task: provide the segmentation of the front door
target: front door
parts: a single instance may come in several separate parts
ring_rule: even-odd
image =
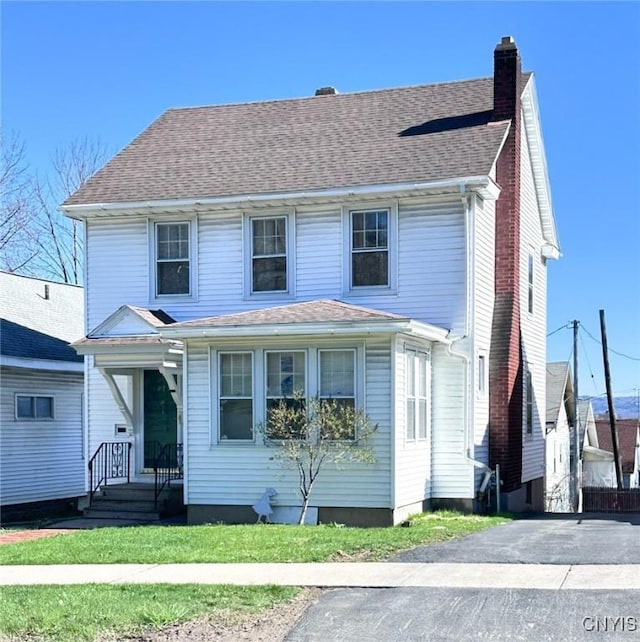
[[[171,395],[167,382],[160,372],[156,370],[145,370],[143,383],[144,455],[144,469],[153,469],[157,457],[162,447],[168,444],[177,444],[177,412],[176,405]]]

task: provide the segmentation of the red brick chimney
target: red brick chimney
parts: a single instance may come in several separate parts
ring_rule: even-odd
[[[496,179],[502,190],[496,204],[495,239],[495,303],[492,330],[489,377],[489,427],[490,437],[489,446],[490,466],[500,465],[503,492],[508,492],[521,487],[523,416],[523,372],[520,325],[520,146],[521,124],[521,63],[517,48],[511,37],[504,37],[494,51],[494,104],[492,121],[511,120],[509,132],[497,162]]]

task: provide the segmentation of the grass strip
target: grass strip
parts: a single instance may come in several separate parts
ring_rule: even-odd
[[[204,616],[232,624],[249,615],[264,611],[279,603],[293,599],[300,589],[289,587],[267,586],[250,587],[198,585],[187,584],[176,586],[164,584],[144,585],[89,585],[71,586],[22,586],[0,587],[0,640],[48,640],[59,642],[84,642],[106,637],[120,639],[124,636],[139,635],[149,630],[187,622]]]
[[[381,560],[398,551],[418,545],[444,541],[469,534],[508,521],[506,517],[466,515],[451,512],[424,513],[409,520],[410,527],[362,528],[341,527],[334,525],[305,526],[285,525],[258,525],[148,526],[103,528],[0,546],[0,565],[32,564],[149,563],[238,563],[261,562],[314,562],[349,559]]]

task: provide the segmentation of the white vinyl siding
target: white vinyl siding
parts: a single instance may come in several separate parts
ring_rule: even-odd
[[[433,432],[444,429],[444,424],[433,424],[433,431],[428,430],[426,439],[408,439],[408,410],[414,402],[409,402],[408,392],[413,390],[420,392],[417,383],[412,387],[408,382],[411,363],[418,360],[414,357],[418,353],[429,354],[431,344],[425,344],[419,348],[413,343],[405,345],[405,341],[401,336],[395,343],[395,426],[394,445],[395,457],[394,480],[395,497],[394,502],[396,507],[413,506],[431,497],[432,491],[432,446]],[[415,424],[411,433],[419,434],[418,428]],[[427,421],[431,421],[431,411],[429,407]],[[427,383],[427,393],[431,392],[432,387]],[[413,370],[415,378],[420,368]]]
[[[435,343],[432,352],[432,367],[434,372],[432,402],[433,413],[432,418],[433,426],[432,449],[432,498],[472,498],[474,494],[474,475],[473,466],[464,457],[466,448],[464,423],[466,418],[465,403],[468,385],[465,379],[465,367],[461,359],[451,359],[445,347]]]
[[[83,457],[82,416],[83,375],[22,369],[3,368],[0,392],[0,470],[1,504],[6,505],[57,499],[78,497],[84,494],[85,469],[86,461]],[[17,391],[21,395],[56,398],[55,418],[42,421],[15,418],[15,399]]]
[[[357,293],[344,292],[343,251],[345,244],[341,205],[297,207],[289,238],[296,245],[288,258],[288,271],[296,301],[330,298],[396,313],[460,332],[464,322],[464,229],[461,199],[427,199],[407,199],[399,201],[396,245],[403,250],[397,254],[396,288],[388,289],[363,288]],[[149,224],[143,218],[90,220],[87,226],[87,327],[92,330],[126,302],[130,305],[155,308],[159,307],[179,321],[244,311],[282,304],[283,292],[246,294],[251,289],[247,267],[250,263],[243,240],[243,222],[253,213],[230,210],[198,213],[197,230],[192,229],[192,297],[168,296],[157,300],[148,285],[153,279]],[[256,210],[255,216],[267,216],[266,212]],[[282,215],[282,210],[275,210],[273,216]]]
[[[532,437],[523,440],[523,459],[522,482],[543,477],[545,469],[545,449],[546,361],[546,264],[539,251],[544,242],[538,205],[532,174],[528,143],[523,129],[521,140],[521,204],[520,299],[523,360],[531,364],[532,400]],[[532,256],[533,277],[532,288],[532,300],[533,312],[529,315],[529,256]],[[526,419],[526,407],[523,403],[523,424]],[[526,399],[526,386],[523,391],[523,399]]]
[[[187,463],[190,473],[186,501],[191,504],[237,504],[250,506],[259,499],[267,487],[275,487],[278,493],[278,504],[284,506],[299,506],[301,501],[297,492],[297,473],[272,459],[273,451],[259,439],[250,447],[230,442],[218,445],[211,437],[211,391],[209,387],[209,357],[210,345],[204,341],[190,341],[188,348],[188,384],[185,403],[188,408],[187,437]],[[372,440],[376,461],[373,465],[358,463],[344,465],[339,470],[334,466],[328,466],[319,479],[312,495],[312,506],[337,506],[390,507],[390,456],[389,445],[390,423],[390,368],[388,339],[361,339],[357,341],[364,347],[357,352],[358,371],[365,380],[359,380],[356,385],[362,400],[358,402],[358,407],[363,407],[373,422],[378,423],[378,431]],[[336,349],[334,341],[315,342],[311,345],[300,342],[296,345],[280,340],[268,344],[258,343],[252,348],[256,356],[255,371],[261,371],[259,355],[271,352],[313,351]],[[256,381],[256,399],[260,395],[261,383]],[[231,347],[220,346],[218,341],[221,351],[232,351]],[[231,479],[241,479],[242,483],[229,484]]]
[[[495,202],[475,198],[473,203],[474,229],[474,288],[475,292],[473,330],[474,349],[470,356],[475,362],[473,387],[476,391],[474,402],[473,433],[473,459],[489,465],[489,372],[491,337],[493,319],[495,276],[495,259],[494,255],[495,235]],[[484,357],[484,373],[485,389],[483,393],[480,389],[481,369],[480,357]],[[482,469],[477,467],[475,471],[477,489],[483,475]]]

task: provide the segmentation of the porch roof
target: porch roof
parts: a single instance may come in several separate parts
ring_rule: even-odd
[[[346,303],[335,300],[315,300],[286,305],[171,324],[159,329],[160,335],[167,338],[184,339],[214,337],[300,335],[395,333],[409,333],[430,341],[448,342],[448,329],[417,321],[405,316]]]

